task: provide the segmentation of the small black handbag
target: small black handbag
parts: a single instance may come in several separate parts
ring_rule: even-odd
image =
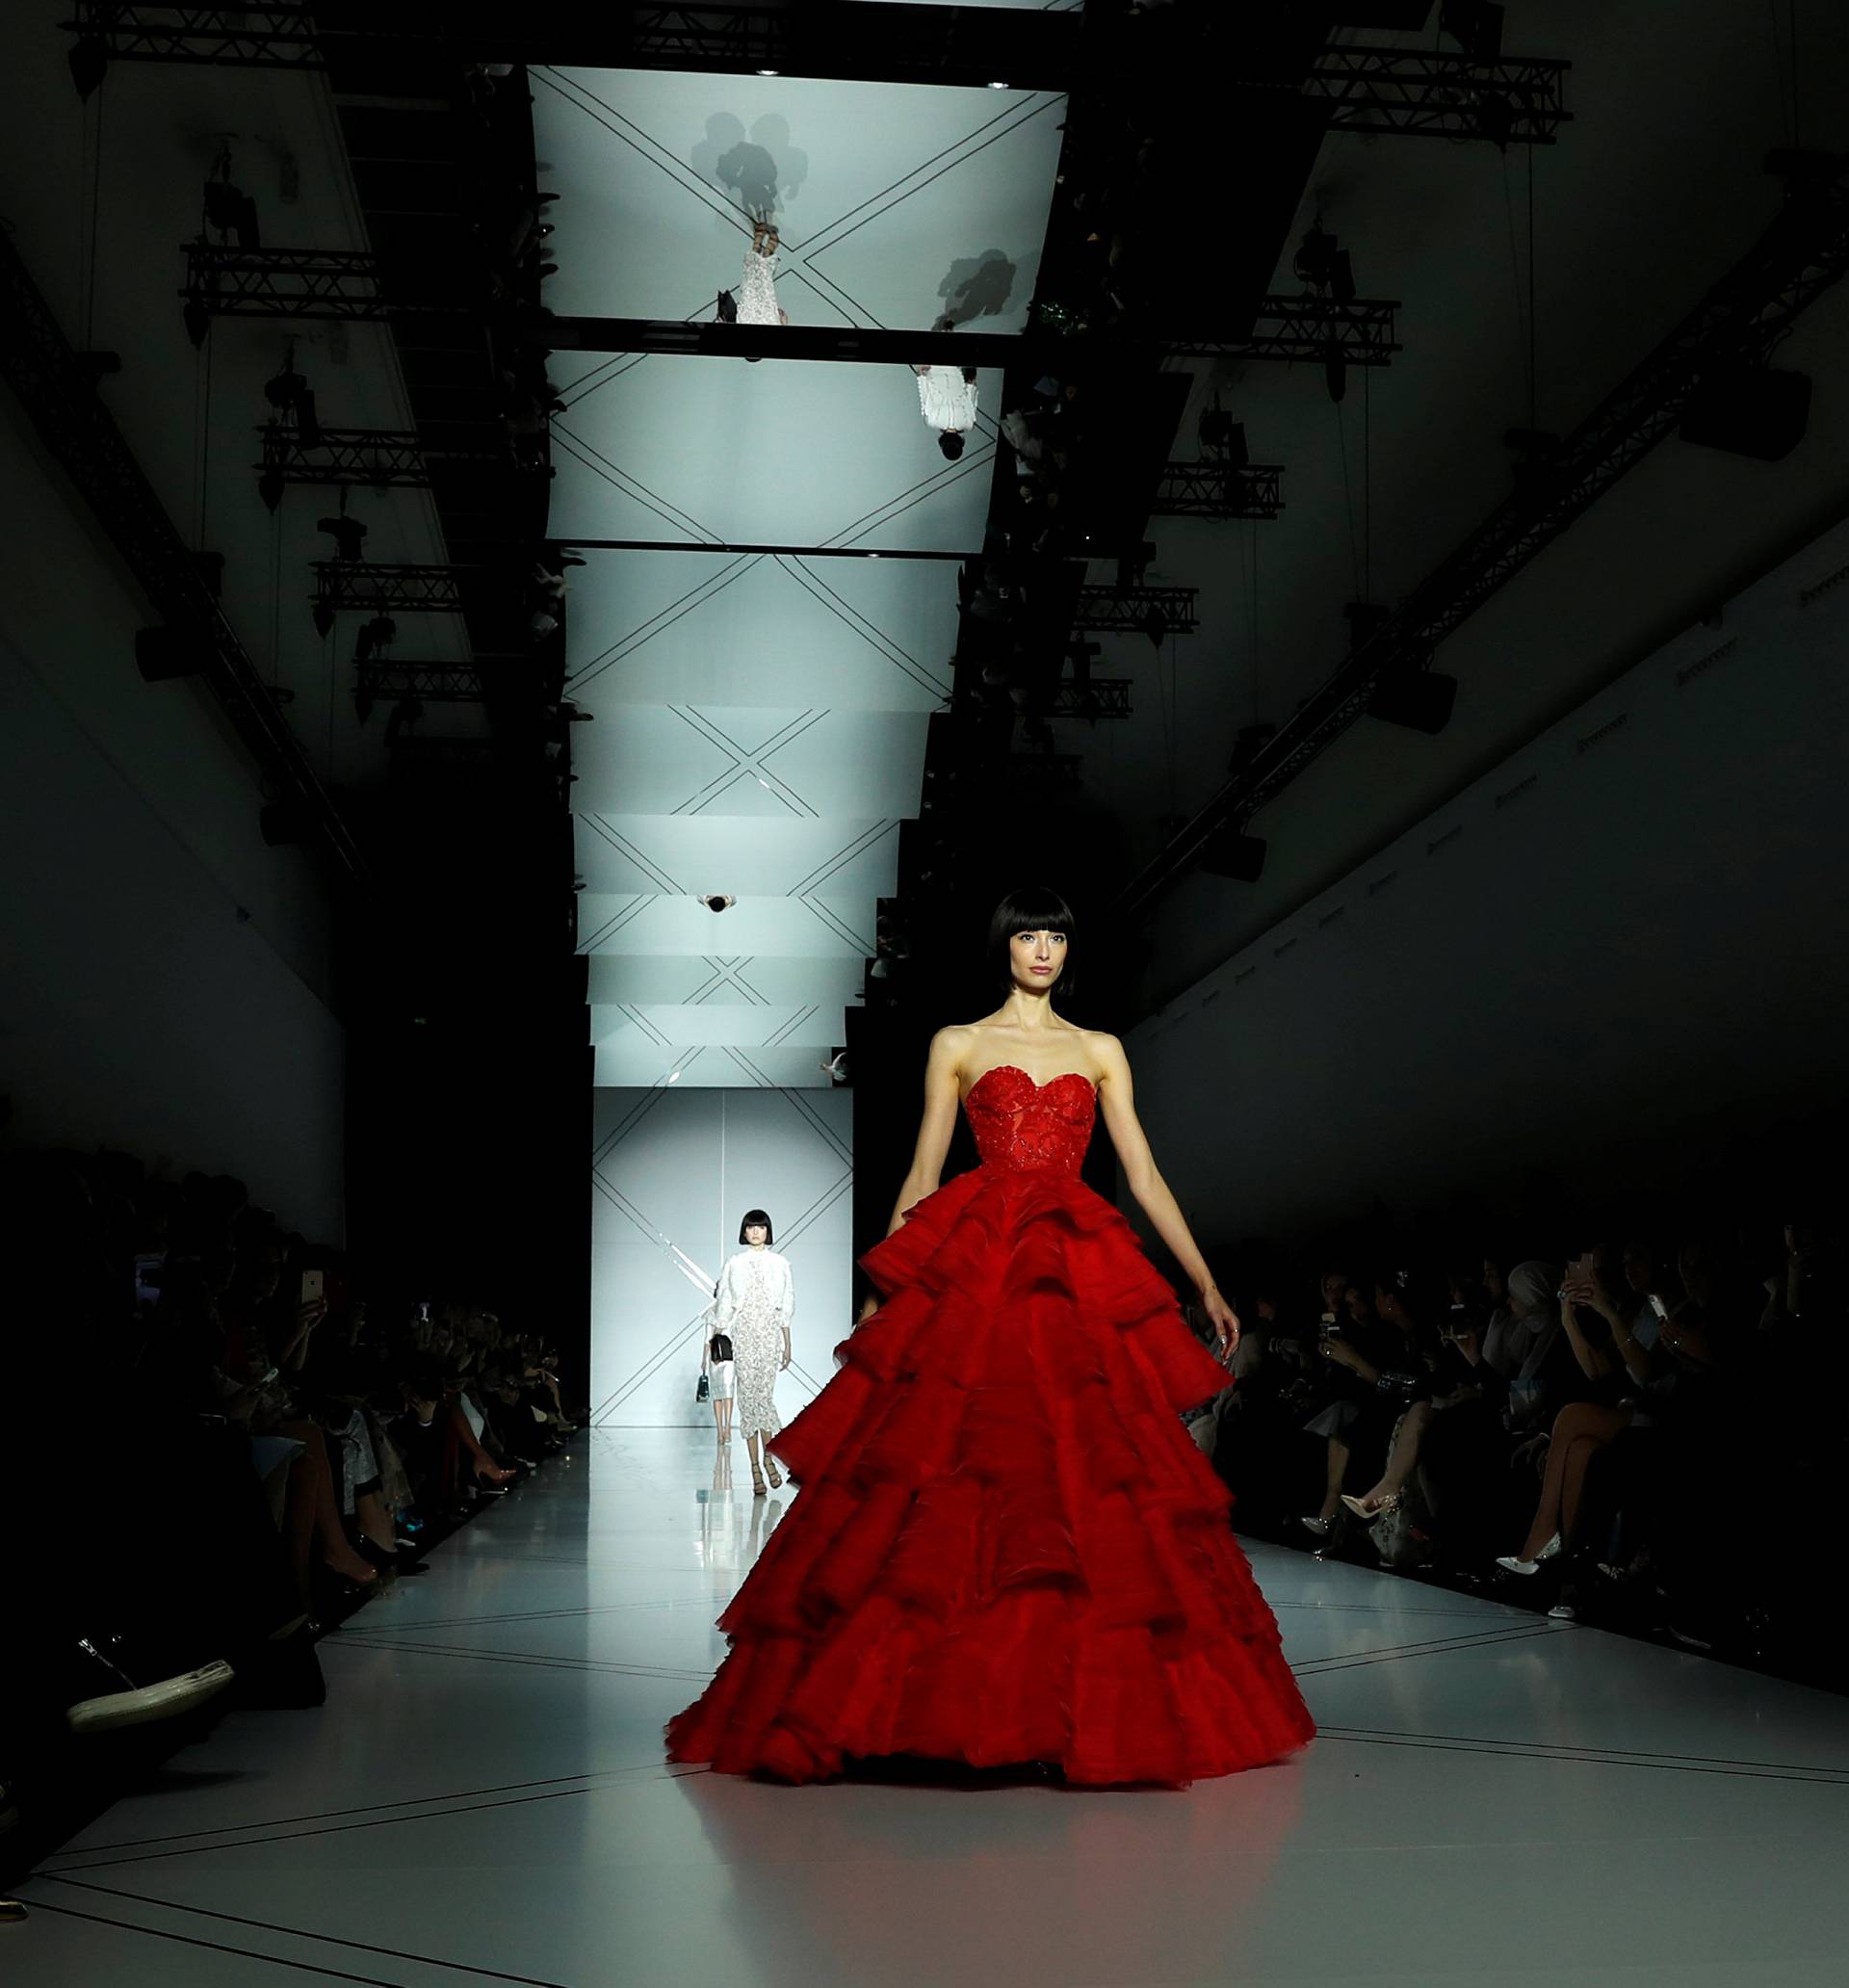
[[[733,1344],[729,1336],[721,1332],[715,1332],[709,1342],[709,1357],[714,1365],[729,1363],[734,1359]]]
[[[706,1372],[702,1371],[698,1376],[695,1399],[697,1403],[709,1401],[710,1397],[710,1388],[709,1377]]]

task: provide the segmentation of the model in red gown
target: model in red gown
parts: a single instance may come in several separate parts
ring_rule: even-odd
[[[1230,1495],[1180,1423],[1178,1412],[1219,1391],[1226,1375],[1184,1325],[1173,1295],[1118,1211],[1078,1178],[1096,1111],[1094,1083],[1071,1071],[1043,1085],[1005,1064],[983,1073],[963,1104],[982,1163],[910,1208],[903,1224],[862,1260],[886,1300],[838,1350],[841,1371],[772,1446],[803,1489],[720,1621],[732,1647],[710,1688],[667,1727],[670,1758],[800,1782],[834,1775],[857,1759],[901,1755],[975,1766],[1050,1763],[1073,1784],[1180,1784],[1277,1760],[1307,1743],[1315,1729],[1279,1647],[1278,1629],[1230,1529]]]

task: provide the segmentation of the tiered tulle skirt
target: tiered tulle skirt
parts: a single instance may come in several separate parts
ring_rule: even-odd
[[[1183,1783],[1276,1760],[1308,1742],[1315,1730],[1279,1647],[1277,1628],[1229,1527],[1230,1496],[1177,1418],[1225,1378],[1183,1324],[1171,1295],[1117,1211],[1070,1174],[977,1169],[931,1195],[863,1264],[888,1299],[838,1350],[842,1371],[772,1445],[803,1490],[721,1618],[732,1650],[705,1696],[668,1724],[670,1758],[802,1781],[835,1774],[857,1759],[898,1755],[988,1766],[1047,1762],[1076,1784]]]

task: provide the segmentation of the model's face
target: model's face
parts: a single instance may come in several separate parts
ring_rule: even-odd
[[[764,1224],[752,1223],[744,1229],[744,1239],[747,1245],[756,1247],[765,1245],[768,1242],[768,1231]]]
[[[1041,991],[1049,990],[1064,969],[1068,944],[1067,934],[1046,930],[1029,930],[1015,933],[1010,942],[1010,958],[1012,977],[1017,985]]]

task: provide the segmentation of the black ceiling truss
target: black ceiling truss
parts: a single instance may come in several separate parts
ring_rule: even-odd
[[[1196,614],[1197,589],[1189,587],[1144,586],[1122,588],[1090,584],[1079,589],[1074,630],[1097,633],[1149,633],[1154,615],[1158,617],[1167,634],[1193,633],[1198,624]]]
[[[516,594],[517,579],[507,568],[429,563],[315,561],[315,605],[331,611],[388,615],[470,612],[481,598]]]
[[[1161,475],[1153,510],[1158,515],[1265,520],[1275,518],[1285,507],[1281,495],[1282,467],[1275,465],[1234,465],[1210,458],[1197,460],[1169,462]]]
[[[1329,129],[1382,135],[1429,136],[1450,139],[1486,138],[1500,144],[1552,144],[1559,125],[1572,120],[1563,96],[1568,61],[1517,57],[1485,58],[1429,48],[1329,44],[1316,59],[1304,84],[1304,93],[1330,103]]]
[[[871,5],[849,0],[801,0],[795,5],[642,5],[593,10],[515,8],[456,0],[439,9],[352,5],[212,7],[77,1],[67,29],[113,60],[314,70],[434,48],[451,60],[640,68],[971,86],[1002,83],[1018,90],[1063,92],[1076,69],[1082,27],[1078,12],[1002,13],[991,7]]]
[[[255,467],[287,483],[347,486],[429,488],[446,472],[497,467],[505,458],[504,449],[452,447],[429,442],[419,431],[378,430],[323,426],[313,439],[303,439],[294,427],[274,422],[260,429],[262,459]]]
[[[1217,829],[1244,821],[1283,790],[1364,713],[1384,677],[1426,667],[1438,645],[1674,429],[1704,378],[1740,362],[1762,363],[1807,305],[1849,272],[1849,170],[1838,165],[1833,173],[1793,179],[1781,211],[1758,242],[1672,331],[1397,609],[1124,888],[1115,908],[1129,916],[1144,913],[1182,877]]]
[[[300,834],[314,834],[342,873],[360,878],[368,868],[343,819],[321,785],[280,710],[203,578],[199,562],[177,530],[95,388],[93,374],[78,361],[8,234],[0,234],[0,354],[9,379],[45,446],[89,506],[171,638],[194,648],[200,674],[256,761],[273,799],[286,805]]]
[[[491,693],[484,680],[484,666],[493,668],[491,659],[439,660],[411,661],[390,658],[355,664],[354,696],[379,700],[413,699],[421,703],[483,703]]]
[[[1069,679],[1061,680],[1047,715],[1077,717],[1088,721],[1129,719],[1133,714],[1130,696],[1133,679],[1093,677],[1083,681]]]
[[[449,316],[484,309],[490,298],[486,280],[462,264],[408,278],[384,267],[381,257],[370,249],[249,248],[201,240],[184,245],[186,275],[182,297],[213,315],[317,321],[378,323],[430,314]]]
[[[1396,301],[1384,300],[1341,301],[1306,293],[1262,298],[1248,332],[1218,337],[1074,340],[1044,333],[1011,334],[869,329],[852,327],[756,327],[737,324],[542,315],[528,323],[527,336],[547,348],[588,352],[761,357],[883,364],[1034,365],[1070,377],[1102,367],[1117,368],[1141,352],[1159,354],[1385,366],[1401,347],[1395,336]]]

